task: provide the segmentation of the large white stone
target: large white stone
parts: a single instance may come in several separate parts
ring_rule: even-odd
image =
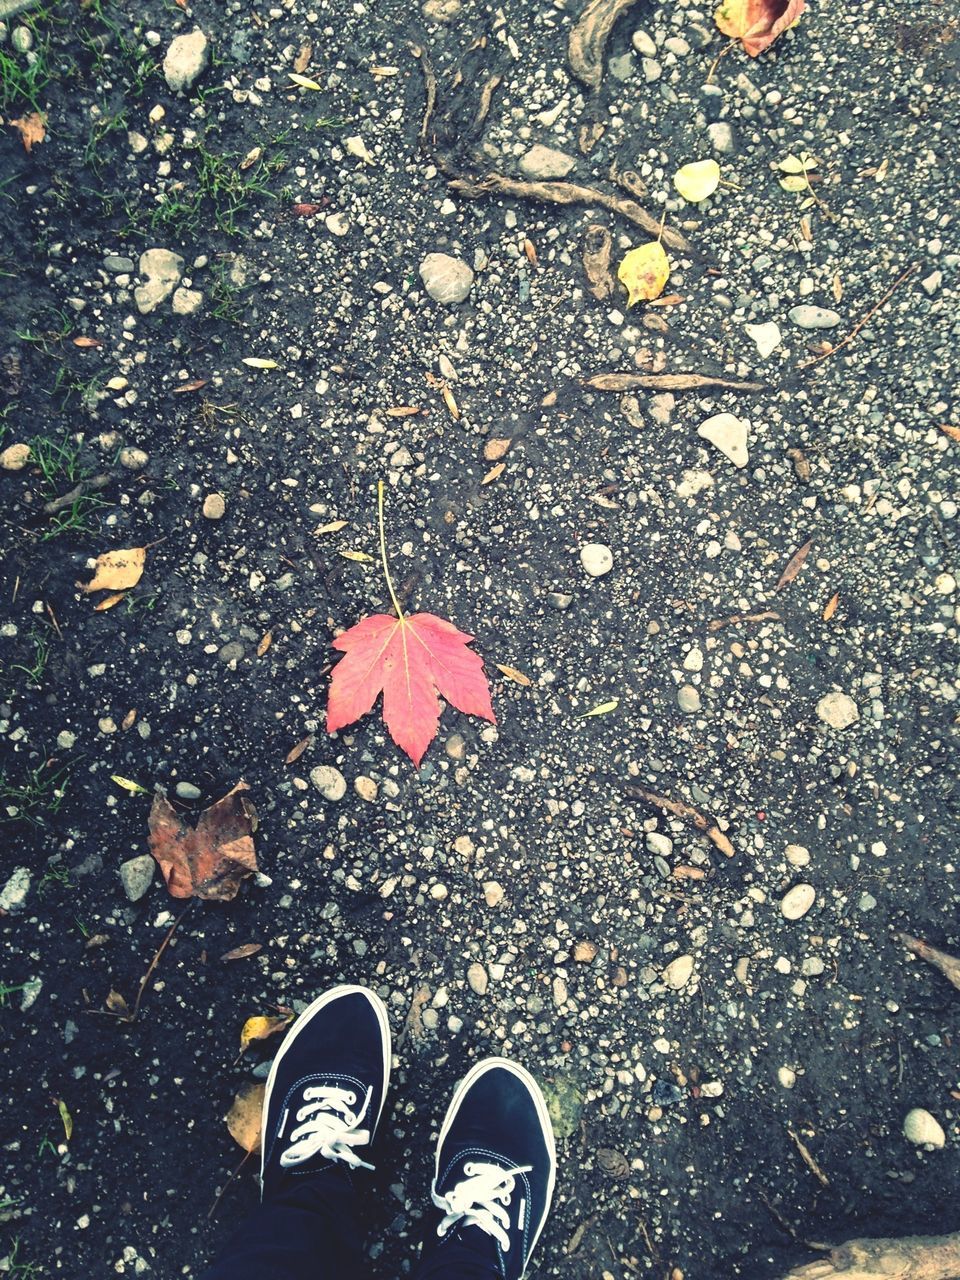
[[[462,260],[443,253],[430,253],[423,259],[419,271],[424,287],[431,298],[442,304],[456,304],[464,301],[468,296],[474,280],[474,272],[467,263]]]
[[[520,158],[519,167],[524,176],[534,180],[548,180],[564,178],[574,167],[576,161],[564,152],[536,143]]]
[[[747,448],[748,430],[748,423],[729,413],[722,413],[713,416],[704,421],[698,429],[698,435],[712,444],[738,468],[745,467],[749,460]]]
[[[163,70],[167,85],[174,92],[182,92],[190,88],[200,76],[207,65],[209,57],[209,42],[204,32],[198,28],[191,33],[175,37],[170,44],[164,59]]]
[[[816,898],[816,892],[813,886],[807,883],[799,883],[791,888],[781,901],[781,912],[786,920],[797,920],[804,916],[813,905]]]
[[[944,1147],[946,1139],[944,1129],[932,1114],[921,1108],[914,1108],[905,1117],[903,1127],[904,1136],[911,1142],[917,1145],[938,1148]]]
[[[819,701],[816,708],[818,717],[825,723],[837,730],[844,730],[859,719],[859,711],[855,702],[849,695],[838,691],[833,691],[823,696]]]

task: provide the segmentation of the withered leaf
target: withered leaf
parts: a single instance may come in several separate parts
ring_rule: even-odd
[[[121,729],[124,731],[128,731],[136,721],[137,717],[137,709],[133,708],[128,711],[121,722]]]
[[[108,994],[105,1001],[106,1008],[111,1012],[119,1016],[128,1017],[130,1011],[127,1003],[123,996],[115,990],[111,990]]]
[[[608,228],[602,224],[592,223],[587,226],[584,236],[582,248],[582,260],[585,273],[587,277],[589,291],[598,301],[604,301],[614,293],[615,282],[610,270],[612,250],[612,237]]]
[[[836,592],[828,602],[823,611],[822,618],[825,621],[829,621],[835,614],[838,606],[840,597],[839,592]]]
[[[456,400],[451,389],[445,383],[442,388],[442,394],[447,408],[451,416],[454,421],[459,421],[461,416],[461,412]]]
[[[173,388],[173,392],[177,394],[192,392],[196,391],[207,385],[208,379],[198,378],[185,383],[179,384]]]
[[[323,206],[317,203],[303,202],[293,204],[292,211],[295,216],[307,217],[312,216],[320,211]]]
[[[263,944],[257,943],[247,943],[236,947],[226,952],[220,956],[220,962],[231,962],[237,960],[244,959],[259,953],[263,948]]]
[[[258,1150],[261,1142],[261,1125],[265,1086],[265,1082],[255,1082],[247,1086],[235,1095],[234,1101],[225,1119],[231,1137],[249,1154]]]
[[[789,561],[775,587],[777,593],[794,581],[804,564],[813,545],[813,539],[809,539],[806,543],[802,545]]]
[[[101,599],[94,607],[94,611],[100,612],[109,610],[114,607],[125,599],[128,593],[124,590],[119,592],[114,592]]]
[[[531,679],[522,672],[511,666],[504,664],[497,663],[493,665],[508,679],[522,686],[528,687],[532,685]]]
[[[102,344],[101,340],[86,335],[82,335],[73,339],[73,344],[79,348],[86,349],[99,348]]]
[[[385,412],[388,417],[400,418],[417,415],[421,412],[421,406],[416,406],[405,405],[403,406],[393,406],[386,409]]]
[[[269,1016],[253,1016],[245,1020],[240,1035],[240,1054],[244,1053],[251,1043],[267,1039],[280,1032],[286,1030],[292,1020],[290,1016],[277,1017]]]
[[[301,46],[297,56],[294,61],[293,68],[296,73],[301,74],[305,72],[310,62],[314,48],[309,40],[305,40]]]
[[[307,735],[296,744],[287,754],[285,758],[285,764],[289,765],[299,759],[314,741],[313,735]]]
[[[157,792],[149,817],[149,849],[159,865],[169,892],[176,898],[197,897],[210,900],[229,901],[236,896],[242,880],[257,871],[253,835],[257,824],[256,811],[246,795],[247,785],[241,781],[225,796],[203,811],[195,829],[188,826],[162,793]]]
[[[45,138],[46,128],[46,118],[42,113],[34,112],[19,118],[9,120],[9,124],[20,133],[25,151],[29,154],[34,144],[42,142]]]
[[[317,528],[314,532],[314,536],[321,536],[330,533],[338,532],[347,527],[348,521],[337,519],[329,522]]]
[[[795,473],[798,479],[805,483],[810,480],[812,473],[812,468],[810,463],[806,456],[800,448],[791,448],[786,451],[786,455],[793,463]]]
[[[482,477],[481,484],[487,485],[498,479],[500,475],[504,472],[506,465],[504,462],[499,462],[493,467]]]
[[[782,621],[782,617],[778,612],[771,610],[766,610],[751,614],[738,613],[723,619],[711,620],[708,624],[708,632],[715,632],[729,625],[735,625],[746,622]]]
[[[69,1142],[73,1133],[73,1120],[71,1114],[65,1101],[59,1098],[55,1100],[64,1130],[65,1137],[65,1141]]]
[[[629,1176],[630,1168],[629,1162],[623,1154],[615,1149],[605,1148],[599,1148],[596,1153],[597,1164],[602,1172],[615,1179],[624,1179]]]
[[[940,424],[939,429],[953,440],[960,441],[960,426],[956,426],[948,424]]]
[[[530,239],[525,237],[523,243],[524,253],[529,263],[534,266],[538,265],[538,258],[536,248],[534,244]]]
[[[107,552],[97,557],[95,575],[88,584],[79,583],[75,584],[85,593],[103,590],[122,592],[131,588],[139,582],[144,570],[147,547],[139,547]]]
[[[261,638],[257,646],[256,653],[257,657],[263,657],[270,648],[273,642],[273,631],[267,631]]]

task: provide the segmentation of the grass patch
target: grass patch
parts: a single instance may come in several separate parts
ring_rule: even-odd
[[[0,771],[0,825],[17,821],[25,821],[33,826],[42,827],[48,818],[58,812],[64,800],[69,774],[69,766],[54,767],[47,762],[33,769],[28,769],[21,780],[14,779],[5,771]]]
[[[186,241],[211,226],[231,237],[240,233],[242,217],[257,199],[278,199],[281,195],[272,188],[273,179],[285,168],[285,135],[279,135],[256,160],[248,164],[248,158],[237,153],[216,153],[202,143],[193,150],[191,167],[184,181],[173,184],[143,220],[143,229],[151,233],[166,232]]]

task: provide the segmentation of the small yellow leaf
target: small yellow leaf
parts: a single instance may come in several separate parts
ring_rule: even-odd
[[[290,80],[299,87],[314,91],[322,91],[322,87],[317,81],[296,72],[290,72],[288,75]]]
[[[843,294],[843,287],[840,274],[835,272],[832,282],[832,291],[834,299],[838,304],[842,300]]]
[[[406,405],[402,406],[395,406],[389,407],[384,411],[388,417],[400,418],[418,415],[421,411],[420,406],[415,406]]]
[[[86,584],[75,584],[85,593],[101,590],[124,591],[133,587],[138,583],[144,571],[147,547],[139,547],[108,552],[99,556],[96,561],[96,571],[92,580]]]
[[[288,1017],[252,1016],[245,1021],[241,1030],[240,1039],[240,1053],[245,1052],[254,1041],[264,1040],[286,1029],[292,1019]]]
[[[94,611],[105,611],[114,607],[125,599],[128,593],[124,591],[122,592],[114,592],[100,600],[94,607]]]
[[[461,412],[451,389],[445,383],[442,388],[442,394],[447,408],[454,421],[459,421],[461,416]]]
[[[133,794],[149,794],[148,789],[136,782],[118,775],[111,775],[111,781],[121,788]]]
[[[719,164],[713,158],[689,163],[681,167],[674,175],[674,185],[683,198],[692,203],[700,202],[714,193],[719,185],[721,172]]]
[[[315,536],[338,532],[347,526],[348,522],[344,520],[335,520],[317,528],[314,532]]]
[[[268,358],[248,357],[244,357],[241,362],[250,367],[258,369],[273,369],[279,367],[276,361]]]
[[[789,175],[779,179],[779,184],[784,191],[795,192],[799,192],[807,190],[808,184],[806,177],[802,175],[796,176]]]
[[[129,1017],[129,1008],[123,996],[115,990],[111,990],[106,998],[105,1003],[107,1009],[112,1013],[119,1016],[125,1017]]]
[[[495,481],[505,471],[506,463],[500,462],[490,469],[483,477],[481,481],[481,485],[486,485]]]
[[[582,714],[577,718],[585,718],[599,716],[607,714],[615,710],[618,706],[620,701],[619,697],[614,697],[608,701],[598,705],[587,712]]]
[[[628,251],[621,262],[618,271],[618,278],[628,291],[628,308],[640,301],[654,299],[662,293],[670,274],[669,261],[660,241],[653,241]]]
[[[265,1082],[255,1082],[247,1086],[236,1095],[233,1103],[225,1119],[231,1137],[249,1154],[258,1150],[261,1142],[261,1124],[265,1087]]]
[[[939,429],[949,437],[960,442],[960,427],[948,424],[939,424]]]
[[[57,1099],[56,1103],[63,1126],[65,1135],[65,1139],[68,1143],[72,1137],[73,1129],[73,1120],[70,1112],[66,1104],[63,1099]]]
[[[373,557],[361,551],[353,550],[342,550],[338,553],[343,557],[351,561],[361,563],[369,563],[373,562]]]
[[[263,657],[272,645],[273,641],[273,631],[267,631],[262,637],[258,644],[256,651],[257,657]]]
[[[831,598],[825,607],[823,611],[822,617],[824,621],[829,621],[835,614],[838,606],[840,597],[837,591]]]
[[[522,672],[508,665],[496,663],[496,667],[506,678],[522,686],[527,687],[532,685],[531,679]]]
[[[801,174],[817,167],[819,163],[818,159],[805,151],[798,154],[789,154],[777,163],[777,167],[787,174]]]

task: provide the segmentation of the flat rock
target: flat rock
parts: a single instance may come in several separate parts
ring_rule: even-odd
[[[477,995],[482,996],[486,994],[488,987],[488,975],[482,964],[475,962],[470,965],[467,971],[467,981],[472,991]]]
[[[761,358],[766,358],[779,347],[782,341],[781,331],[776,322],[771,321],[761,324],[745,324],[745,332],[754,342]]]
[[[847,694],[837,691],[832,691],[821,698],[817,704],[816,712],[820,720],[837,730],[843,730],[855,723],[859,718],[859,710],[854,700]]]
[[[816,898],[816,892],[813,886],[807,883],[799,883],[791,888],[782,899],[780,906],[781,912],[785,919],[793,921],[802,918],[812,907]]]
[[[0,894],[0,910],[11,914],[15,914],[23,909],[31,885],[31,873],[28,867],[18,867],[12,873],[7,880]]]
[[[340,801],[346,793],[347,785],[342,773],[333,766],[321,765],[311,770],[310,777],[312,783],[325,799],[332,802]]]
[[[195,314],[203,304],[203,294],[199,291],[180,287],[175,290],[172,299],[172,310],[175,315],[188,316]]]
[[[224,497],[218,493],[212,493],[207,495],[203,502],[202,513],[206,519],[215,521],[223,518],[225,514],[226,506]]]
[[[198,28],[191,33],[175,37],[168,48],[163,63],[163,72],[168,87],[174,92],[180,93],[190,88],[200,76],[206,67],[209,59],[209,41],[204,32]]]
[[[119,457],[120,466],[132,471],[141,471],[148,465],[149,457],[147,451],[131,446],[125,446],[120,450]]]
[[[575,166],[574,158],[559,150],[540,144],[535,144],[520,158],[519,167],[524,176],[533,180],[550,180],[564,178]]]
[[[803,329],[828,329],[837,326],[840,322],[841,318],[838,313],[830,309],[808,304],[801,304],[789,310],[789,316],[792,322]]]
[[[721,155],[732,155],[736,154],[738,147],[736,135],[732,126],[725,121],[719,121],[708,125],[707,130],[707,136],[714,150]]]
[[[155,861],[151,855],[143,854],[125,861],[120,868],[120,877],[127,899],[131,902],[138,902],[148,891],[152,882],[156,865]]]
[[[749,460],[747,448],[748,432],[748,424],[731,413],[720,413],[705,420],[698,429],[698,435],[712,444],[734,465],[739,468],[745,467]]]
[[[23,443],[15,443],[4,449],[0,455],[0,468],[9,471],[18,471],[23,469],[29,461],[31,456],[31,445]]]
[[[146,278],[146,284],[136,287],[134,294],[137,306],[141,314],[148,314],[152,312],[167,299],[179,283],[184,269],[184,259],[177,254],[165,249],[156,248],[145,251],[139,258],[139,273]]]
[[[592,577],[602,577],[612,570],[614,561],[611,549],[603,544],[588,543],[583,546],[580,553],[581,564],[585,572]]]
[[[906,1115],[903,1125],[903,1133],[908,1140],[916,1145],[934,1148],[943,1148],[946,1140],[945,1133],[941,1125],[932,1114],[921,1108],[914,1108]]]
[[[693,685],[685,684],[680,687],[677,696],[677,701],[679,709],[684,712],[689,714],[699,711],[701,707],[701,697],[697,689]]]
[[[693,973],[694,959],[692,955],[686,954],[677,957],[668,964],[661,975],[663,981],[666,986],[674,990],[679,990],[685,987]]]
[[[474,280],[474,271],[465,261],[443,253],[429,253],[422,261],[419,272],[425,290],[432,299],[443,304],[456,304],[464,301],[468,296]]]

